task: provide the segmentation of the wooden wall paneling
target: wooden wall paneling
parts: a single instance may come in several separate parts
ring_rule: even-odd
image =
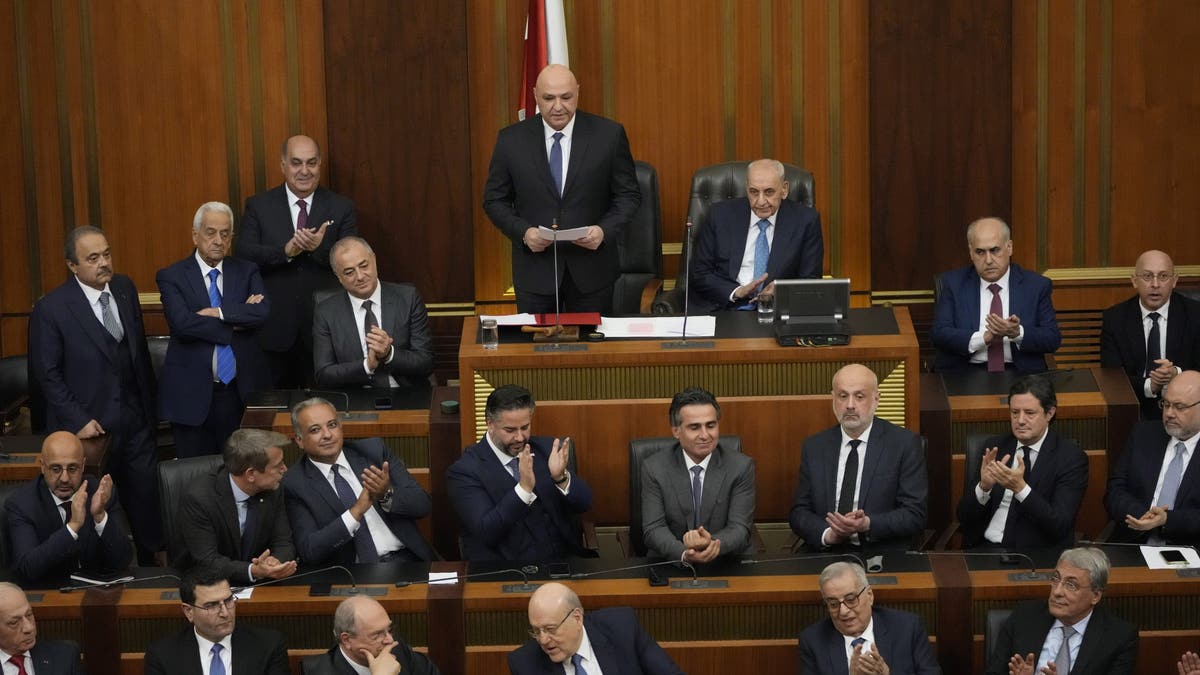
[[[838,228],[833,254],[838,256],[840,263],[835,271],[838,276],[851,278],[854,292],[866,292],[873,288],[872,249],[862,243],[871,239],[869,103],[869,3],[863,0],[840,2],[839,52],[836,137],[831,138],[833,156],[839,157],[840,188],[839,221],[832,224]]]
[[[0,245],[6,251],[19,253],[7,256],[6,263],[0,267],[0,311],[4,314],[26,311],[32,298],[28,268],[30,259],[37,260],[36,248],[29,245],[29,225],[37,206],[30,203],[32,196],[28,190],[33,165],[31,132],[26,126],[32,116],[32,105],[26,89],[29,75],[28,56],[27,4],[17,1],[8,4],[5,9],[6,29],[0,30],[0,58],[7,67],[0,68],[0,88],[11,93],[10,104],[0,108],[0,141],[7,150],[9,161],[0,163],[0,183],[10,187],[0,192]],[[25,323],[21,320],[0,319],[0,357],[23,352]]]
[[[1048,3],[1049,20],[1048,53],[1048,110],[1046,123],[1048,127],[1048,173],[1046,189],[1048,193],[1048,220],[1045,233],[1046,249],[1036,251],[1038,261],[1045,258],[1047,267],[1068,267],[1077,265],[1076,252],[1084,244],[1076,238],[1074,202],[1077,189],[1075,158],[1075,93],[1074,53],[1077,40],[1081,37],[1075,34],[1075,4],[1066,2],[1058,3]],[[1034,258],[1022,256],[1016,260],[1028,268],[1042,267],[1034,263]],[[1022,228],[1022,239],[1030,239],[1028,228]]]

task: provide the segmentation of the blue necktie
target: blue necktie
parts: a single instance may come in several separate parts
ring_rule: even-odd
[[[1159,499],[1157,505],[1166,506],[1169,510],[1173,507],[1181,481],[1182,473],[1183,455],[1187,446],[1181,441],[1176,443],[1174,456],[1168,465]]]
[[[228,384],[236,377],[236,368],[234,355],[232,349],[229,345],[218,345],[216,349],[217,359],[217,377],[224,384]],[[217,278],[220,273],[218,269],[211,269],[208,274],[210,280],[209,293],[210,305],[215,308],[221,307],[222,297],[217,284]]]
[[[576,675],[588,675],[587,671],[583,668],[582,663],[582,656],[576,652],[571,658],[572,664],[574,667]]]
[[[558,194],[561,196],[563,188],[563,159],[560,141],[564,135],[562,132],[555,132],[553,135],[554,142],[550,151],[549,161],[550,169]]]
[[[766,271],[770,250],[766,232],[771,223],[767,219],[762,219],[757,224],[759,231],[755,244],[755,249],[753,267],[753,278],[757,279]]]
[[[364,517],[354,536],[355,549],[358,562],[363,563],[379,562],[379,556]],[[334,464],[331,468],[335,490],[341,502],[345,508],[349,509],[356,503],[357,498],[348,482],[340,474],[340,465]]]
[[[222,644],[213,644],[211,651],[211,657],[209,675],[226,675],[224,664],[220,657],[220,654],[223,648]]]
[[[691,468],[693,475],[692,486],[694,514],[693,528],[699,528],[701,524],[700,519],[700,512],[702,501],[702,484],[701,475],[704,469],[698,465]]]

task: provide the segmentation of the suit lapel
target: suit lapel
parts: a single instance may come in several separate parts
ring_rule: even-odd
[[[218,471],[214,489],[217,495],[216,503],[235,549],[239,552],[239,556],[250,554],[241,550],[241,530],[238,520],[237,507],[229,481],[229,474],[224,471]]]
[[[1025,282],[1023,271],[1015,264],[1011,264],[1009,271],[1009,290],[1008,305],[1005,309],[1005,316],[1016,315],[1020,317],[1033,316],[1026,309],[1023,302],[1024,297],[1023,290],[1024,280]]]
[[[959,325],[978,327],[981,309],[980,290],[981,279],[972,267],[968,272],[966,288],[961,289],[962,297],[958,298],[956,304],[959,308],[960,318]],[[1012,293],[1010,291],[1010,303]]]
[[[691,482],[692,476],[684,459],[684,451],[677,443],[669,452],[673,453],[671,459],[672,470],[669,472],[668,479],[669,492],[673,494],[677,501],[677,505],[681,512],[688,515],[688,521],[684,526],[690,529],[695,521],[696,517],[692,495]]]
[[[589,623],[585,622],[586,631],[592,650],[601,670],[607,675],[622,675],[621,661],[618,657],[617,649],[608,639],[607,635],[597,627],[594,622]]]
[[[1166,340],[1166,349],[1162,357],[1177,361],[1181,355],[1186,354],[1186,348],[1184,344],[1184,329],[1188,321],[1186,306],[1181,298],[1173,292],[1171,296],[1170,315],[1168,320]]]
[[[732,237],[729,248],[730,254],[727,271],[731,279],[737,279],[746,250],[750,227],[755,227],[750,224],[751,213],[748,200],[744,209],[739,206],[740,219],[738,226],[723,234]],[[776,228],[776,236],[778,233],[778,228]]]
[[[704,524],[706,528],[711,529],[710,521],[715,508],[716,503],[724,492],[724,484],[728,477],[723,460],[723,452],[718,445],[717,450],[712,453],[703,483],[702,498],[699,523]]]
[[[1146,338],[1139,300],[1135,296],[1129,306],[1129,311],[1126,319],[1123,323],[1127,341],[1132,347],[1133,364],[1137,368],[1139,375],[1144,375],[1143,369],[1146,359]],[[1171,321],[1168,327],[1168,350],[1170,350],[1170,341],[1172,329],[1177,322]]]
[[[381,282],[381,302],[384,316],[382,320],[385,329],[392,338],[396,339],[400,332],[398,317],[399,313],[399,305],[398,294],[394,291],[396,290]]]
[[[1100,672],[1101,668],[1092,668],[1089,663],[1095,659],[1103,644],[1109,636],[1107,616],[1102,610],[1095,609],[1089,621],[1077,654],[1075,660],[1071,665],[1071,671],[1078,673]]]
[[[113,360],[115,348],[110,336],[97,318],[91,306],[77,281],[73,277],[66,283],[71,284],[71,296],[66,303],[69,310],[83,331],[97,346],[100,352],[106,355],[109,360]]]
[[[570,155],[562,195],[565,197],[573,186],[582,170],[591,137],[590,128],[585,118],[577,113],[575,117],[575,122],[571,140]],[[547,172],[549,172],[549,163],[547,157]]]
[[[339,292],[340,299],[336,305],[337,310],[340,315],[340,323],[350,329],[343,332],[346,344],[339,347],[335,344],[335,351],[341,355],[352,356],[351,361],[364,359],[363,347],[358,337],[359,328],[354,308],[351,303],[349,293]]]
[[[549,168],[549,160],[546,145],[543,120],[540,114],[532,119],[527,128],[529,135],[528,141],[530,152],[529,158],[533,165],[534,174],[539,177],[548,193],[555,199],[560,198]],[[567,173],[570,174],[570,166]]]
[[[826,671],[835,675],[848,675],[849,671],[849,666],[845,649],[845,642],[843,636],[834,629],[832,623],[828,624],[831,635],[827,641],[827,650],[825,655],[828,660],[828,665]]]
[[[322,469],[306,456],[302,464],[302,470],[306,478],[312,483],[312,487],[315,491],[335,513],[340,514],[345,508],[324,474]]]
[[[194,295],[195,299],[200,302],[201,307],[210,306],[209,293],[203,279],[204,275],[200,267],[195,258],[195,251],[192,256],[188,261],[185,266],[188,287]],[[224,271],[222,274],[226,277],[223,281],[222,285],[228,290],[230,286],[228,275]],[[224,265],[224,268],[227,272],[229,265]]]
[[[882,426],[877,417],[873,422],[872,434],[868,440],[865,457],[862,461],[863,470],[861,483],[858,492],[858,508],[863,509],[869,498],[874,476],[879,466],[883,449],[887,447],[886,434],[886,427]]]
[[[779,270],[785,265],[787,255],[796,249],[793,242],[799,234],[797,225],[792,218],[785,216],[785,211],[791,212],[786,207],[790,202],[785,198],[777,212],[767,267],[771,279],[780,278]]]

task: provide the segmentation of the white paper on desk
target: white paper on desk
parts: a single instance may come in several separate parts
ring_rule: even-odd
[[[458,575],[456,572],[429,572],[429,580],[430,584],[450,584],[457,583]]]
[[[626,318],[602,317],[602,323],[596,330],[611,338],[646,338],[663,337],[676,338],[682,335],[684,317],[670,317],[640,316]],[[715,337],[716,317],[711,315],[687,316],[687,337]]]
[[[246,587],[239,591],[234,594],[234,598],[235,597],[239,600],[246,600],[250,599],[254,590],[254,587]]]
[[[539,226],[538,231],[539,236],[545,239],[561,241],[574,241],[582,238],[587,235],[589,227],[582,227],[556,230],[543,226]]]
[[[497,321],[497,326],[512,326],[535,325],[536,319],[533,314],[527,313],[504,315],[480,315],[478,320],[482,321],[490,319]]]
[[[1148,546],[1142,545],[1140,549],[1149,569],[1183,569],[1200,567],[1200,555],[1197,551],[1190,547],[1160,546]],[[1172,565],[1165,562],[1160,554],[1164,551],[1177,551],[1183,554],[1188,565]]]

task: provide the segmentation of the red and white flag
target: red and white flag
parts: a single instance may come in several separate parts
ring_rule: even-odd
[[[520,99],[521,103],[517,111],[518,121],[537,114],[537,107],[532,91],[538,75],[548,64],[559,64],[569,67],[568,49],[567,45],[563,4],[563,0],[529,0],[529,5],[524,36],[524,56]]]

